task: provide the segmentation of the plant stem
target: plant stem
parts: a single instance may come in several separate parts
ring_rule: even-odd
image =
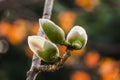
[[[30,69],[27,73],[27,79],[25,80],[35,80],[39,72],[37,68],[38,68],[40,63],[40,59],[34,54],[33,56],[31,68]]]
[[[25,80],[35,80],[39,72],[45,71],[52,72],[57,70],[61,68],[61,66],[62,68],[65,61],[66,61],[71,54],[71,50],[67,49],[66,54],[65,52],[64,56],[61,57],[60,60],[59,60],[53,64],[51,65],[52,64],[46,65],[41,65],[41,61],[40,58],[38,58],[34,53],[33,55],[31,68],[30,69],[27,73],[27,79]],[[43,17],[41,18],[50,19],[52,11],[53,4],[54,0],[46,0],[45,3],[43,14]],[[44,33],[43,33],[42,29],[39,29],[38,35],[44,37]]]
[[[39,71],[42,71],[53,72],[60,69],[62,66],[63,68],[64,63],[71,55],[71,50],[67,49],[66,53],[61,57],[61,59],[52,65],[42,65],[39,67]]]
[[[43,17],[41,18],[50,19],[51,17],[53,6],[53,4],[54,0],[45,0],[45,4],[43,13]]]
[[[27,73],[27,77],[26,80],[35,80],[39,72],[40,72],[38,68],[40,67],[40,63],[41,61],[34,53],[33,55],[32,64],[30,69]],[[41,18],[50,19],[52,12],[53,4],[54,0],[45,0],[44,10],[43,13],[43,17]],[[41,34],[39,35],[44,35],[41,29],[39,29],[38,36],[40,32]]]

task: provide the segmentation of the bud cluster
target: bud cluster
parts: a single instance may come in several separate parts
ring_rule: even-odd
[[[87,42],[87,35],[85,29],[80,26],[74,26],[70,31],[66,37],[66,40],[65,38],[65,34],[63,30],[57,25],[55,23],[48,19],[41,19],[39,20],[40,26],[41,26],[44,33],[48,38],[48,40],[42,37],[38,36],[29,36],[28,39],[28,43],[31,50],[40,58],[44,61],[47,62],[52,62],[58,59],[59,59],[60,56],[59,51],[56,45],[55,44],[65,45],[67,48],[72,50],[75,49],[75,50],[79,49],[84,48]]]

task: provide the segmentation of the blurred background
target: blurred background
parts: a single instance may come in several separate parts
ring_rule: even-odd
[[[55,0],[54,4],[53,13],[51,19],[63,29],[67,35],[71,28],[76,24],[81,26],[85,28],[87,32],[88,36],[88,41],[87,45],[84,49],[80,50],[76,50],[72,51],[72,56],[66,61],[65,66],[61,69],[57,71],[53,72],[43,72],[39,74],[36,80],[120,80],[120,0]],[[33,53],[30,50],[27,43],[27,37],[30,35],[36,35],[38,31],[39,26],[38,19],[42,17],[42,15],[44,4],[44,0],[0,0],[0,80],[25,80],[26,78],[26,73],[29,69],[31,65],[31,61]],[[64,53],[66,48],[65,46],[58,46],[60,51],[61,57]]]

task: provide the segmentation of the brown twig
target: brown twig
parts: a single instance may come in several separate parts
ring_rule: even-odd
[[[53,4],[54,0],[45,0],[44,10],[43,13],[43,17],[41,18],[50,19],[52,12]]]
[[[60,58],[60,60],[52,65],[42,65],[39,67],[39,71],[42,71],[53,72],[61,68],[61,66],[62,68],[65,61],[66,61],[71,54],[71,51],[69,50],[67,50],[65,54]]]
[[[61,66],[62,68],[65,61],[66,61],[71,54],[71,51],[69,50],[67,50],[65,54],[60,58],[60,60],[52,65],[40,65],[40,59],[37,59],[39,58],[35,55],[33,56],[32,65],[30,71],[28,71],[27,76],[28,76],[26,80],[35,80],[36,77],[39,72],[43,71],[52,72],[57,70],[61,68]]]
[[[69,48],[64,55],[64,56],[61,57],[59,61],[58,61],[52,65],[41,65],[41,62],[40,58],[38,58],[35,54],[33,55],[32,64],[30,69],[27,73],[27,79],[25,80],[35,80],[37,75],[38,75],[39,72],[44,71],[50,71],[48,72],[52,71],[52,72],[59,69],[63,66],[64,63],[71,54]],[[45,0],[45,4],[43,13],[43,17],[41,18],[50,19],[52,11],[53,4],[54,0]],[[41,29],[39,29],[38,35],[43,36],[44,36],[44,35]]]
[[[34,54],[33,56],[31,68],[30,69],[27,73],[27,79],[25,80],[35,80],[38,73],[39,73],[38,68],[40,66],[40,62],[41,60]]]

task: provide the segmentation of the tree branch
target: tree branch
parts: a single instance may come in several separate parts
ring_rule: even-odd
[[[27,73],[27,79],[25,80],[35,80],[37,75],[39,72],[37,68],[40,66],[40,62],[41,60],[34,54],[33,56],[31,68],[30,69]]]
[[[45,4],[43,13],[43,17],[41,18],[50,19],[52,12],[53,4],[54,0],[45,0]]]
[[[36,77],[40,71],[39,69],[38,71],[38,68],[40,65],[41,60],[34,54],[33,53],[32,64],[30,70],[27,72],[27,76],[26,80],[35,80],[36,78]],[[52,11],[53,4],[54,0],[45,0],[45,2],[43,14],[43,18],[50,19]],[[44,36],[44,35],[41,29],[39,29],[38,35],[43,36]],[[41,27],[40,26],[40,28],[41,28]]]
[[[42,71],[53,72],[60,69],[62,66],[63,68],[64,63],[71,55],[71,51],[69,50],[67,50],[65,54],[61,57],[59,61],[58,61],[52,65],[42,65],[39,67],[39,71]]]
[[[38,58],[35,54],[33,55],[32,64],[30,69],[27,73],[27,79],[25,80],[35,80],[37,75],[38,75],[39,72],[43,71],[47,71],[52,72],[57,70],[61,68],[61,66],[62,68],[64,63],[71,54],[71,52],[68,48],[66,52],[62,57],[61,57],[59,61],[56,62],[52,65],[41,65],[41,61],[40,58]],[[43,14],[43,17],[41,18],[50,19],[52,11],[53,4],[54,0],[46,0],[45,3]],[[38,35],[42,36],[43,38],[44,36],[44,34],[42,30],[43,29],[39,29]]]

